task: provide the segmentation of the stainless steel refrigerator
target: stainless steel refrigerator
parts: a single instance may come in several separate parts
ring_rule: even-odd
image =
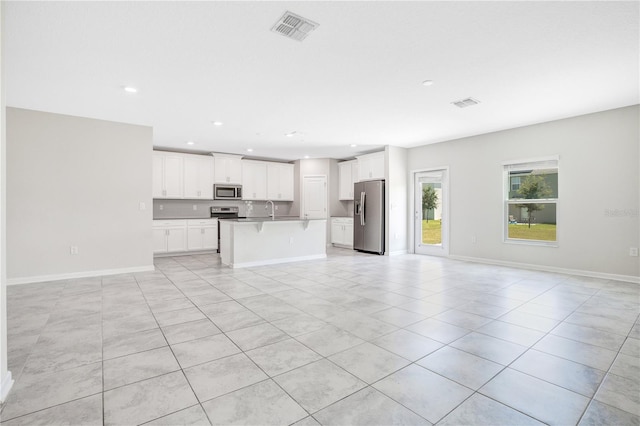
[[[370,181],[359,182],[354,184],[354,250],[376,253],[382,255],[385,250],[385,180],[374,180]]]

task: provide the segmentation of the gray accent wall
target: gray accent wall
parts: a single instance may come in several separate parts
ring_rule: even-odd
[[[7,272],[9,283],[28,282],[111,273],[153,270],[151,177],[152,173],[152,128],[148,127],[7,107]],[[78,254],[71,255],[70,246],[78,246]]]
[[[534,265],[550,268],[564,269],[637,278],[640,274],[640,262],[638,257],[629,256],[629,249],[640,245],[639,191],[640,173],[640,107],[636,105],[623,108],[414,148],[408,150],[408,170],[415,171],[431,167],[449,166],[450,212],[450,255],[454,257]],[[559,199],[557,207],[558,231],[558,247],[546,247],[503,243],[504,213],[503,176],[503,163],[514,160],[533,159],[559,154]]]

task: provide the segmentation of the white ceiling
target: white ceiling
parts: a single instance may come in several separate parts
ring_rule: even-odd
[[[155,146],[186,150],[228,152],[260,157],[293,160],[304,156],[346,158],[388,145],[411,147],[635,104],[639,103],[639,2],[627,2],[364,2],[18,2],[4,1],[3,49],[6,78],[6,99],[9,106],[153,126]],[[321,24],[304,42],[290,40],[269,30],[286,9]],[[450,102],[471,96],[482,103],[460,110]],[[122,91],[125,84],[140,89],[135,95]],[[427,79],[435,81],[429,88],[420,84]],[[214,119],[225,123],[221,127],[212,126]],[[284,134],[295,131],[293,138]]]

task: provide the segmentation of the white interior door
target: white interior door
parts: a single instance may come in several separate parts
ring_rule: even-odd
[[[327,180],[326,176],[305,176],[303,179],[303,196],[302,217],[309,219],[322,219],[327,218]]]
[[[421,254],[447,256],[449,252],[449,240],[448,183],[448,172],[445,168],[414,173],[414,180],[415,201],[414,210],[414,253]]]

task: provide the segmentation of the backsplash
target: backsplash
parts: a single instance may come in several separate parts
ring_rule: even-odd
[[[268,217],[270,210],[265,208],[267,202],[261,201],[232,201],[196,200],[185,200],[153,199],[153,219],[177,219],[210,218],[210,208],[213,206],[237,206],[239,210],[239,216],[244,217]],[[275,212],[276,216],[289,216],[292,204],[291,202],[273,202],[277,208]]]

